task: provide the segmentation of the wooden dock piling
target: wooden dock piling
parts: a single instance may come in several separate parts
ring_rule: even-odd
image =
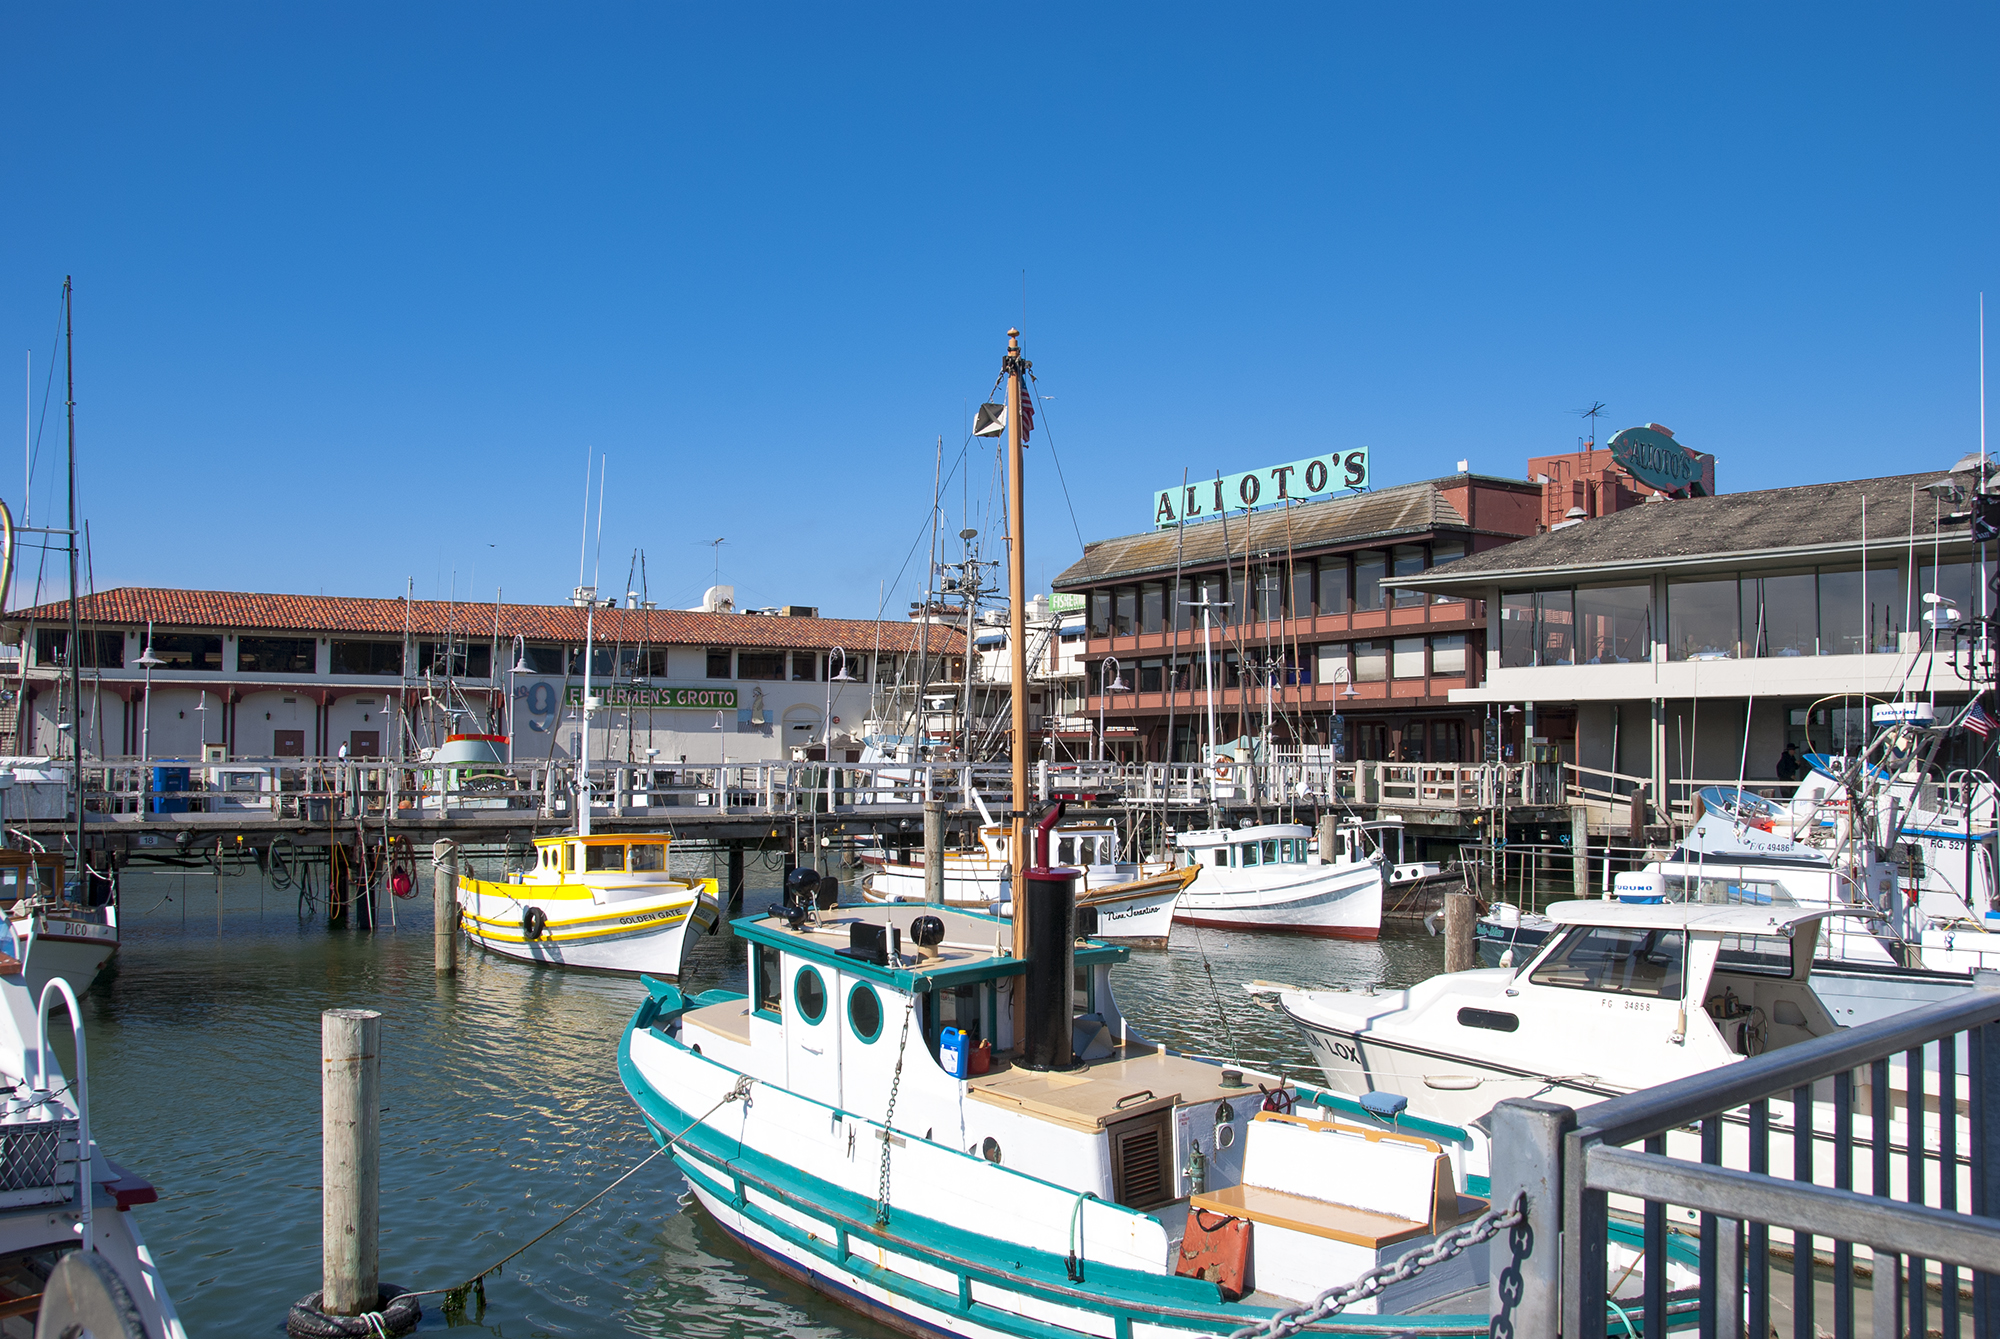
[[[946,805],[944,801],[926,798],[923,807],[923,825],[925,860],[925,902],[932,905],[942,905],[945,900],[945,827]]]
[[[1468,893],[1452,893],[1445,896],[1444,919],[1446,944],[1445,972],[1458,972],[1472,969],[1476,964],[1474,945],[1474,930],[1476,922],[1476,902]]]
[[[436,973],[442,975],[454,974],[456,969],[457,937],[459,910],[456,898],[458,871],[457,844],[447,839],[441,839],[433,844],[434,875],[433,904],[434,960]]]
[[[378,1218],[379,1210],[380,1013],[367,1010],[329,1010],[322,1013],[323,1269],[322,1310],[331,1315],[355,1316],[379,1306]]]

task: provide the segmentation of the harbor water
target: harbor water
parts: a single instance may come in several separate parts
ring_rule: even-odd
[[[86,996],[93,1134],[111,1156],[156,1184],[161,1202],[135,1211],[192,1334],[280,1334],[288,1304],[320,1286],[319,1012],[361,1006],[382,1011],[381,1278],[406,1289],[455,1286],[538,1234],[653,1151],[615,1075],[615,1041],[641,996],[635,980],[533,968],[487,956],[462,942],[459,974],[441,979],[432,970],[428,863],[420,865],[416,898],[394,904],[395,927],[329,931],[316,910],[303,915],[297,888],[275,889],[248,865],[242,874],[127,872],[123,887],[124,944],[115,965]],[[757,1264],[680,1198],[685,1185],[664,1156],[486,1282],[486,1306],[459,1323],[498,1337],[889,1333]],[[1176,929],[1168,950],[1135,952],[1113,977],[1122,1004],[1146,1034],[1189,1050],[1290,1067],[1315,1078],[1306,1049],[1280,1017],[1256,1005],[1241,984],[1262,977],[1306,986],[1403,987],[1442,969],[1442,943],[1415,927],[1370,944]],[[745,952],[725,928],[696,947],[688,988],[745,988]],[[774,899],[778,872],[752,864],[745,908],[754,913]],[[434,1299],[425,1299],[424,1331],[446,1327]]]

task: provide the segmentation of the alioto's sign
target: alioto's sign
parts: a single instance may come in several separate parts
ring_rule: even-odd
[[[1672,432],[1658,423],[1620,430],[1606,442],[1613,461],[1638,481],[1667,492],[1676,492],[1701,484],[1705,472],[1702,456],[1674,440]]]
[[[1367,488],[1369,480],[1367,448],[1319,455],[1306,460],[1191,483],[1155,493],[1155,524],[1161,528],[1222,515]]]
[[[640,687],[627,683],[593,685],[593,693],[602,699],[603,707],[613,709],[680,709],[737,710],[739,693],[733,688],[701,688],[662,686]],[[571,684],[565,695],[565,705],[573,707],[582,705],[583,693],[581,685]]]

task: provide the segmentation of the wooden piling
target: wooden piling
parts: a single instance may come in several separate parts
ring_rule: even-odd
[[[740,910],[745,890],[745,856],[743,843],[733,841],[728,844],[727,877],[728,881],[727,906],[731,911]]]
[[[322,1013],[323,1271],[322,1311],[332,1315],[353,1316],[379,1308],[378,1235],[379,1210],[380,1013],[367,1010],[329,1010]]]
[[[1323,863],[1333,863],[1337,853],[1337,839],[1338,819],[1336,815],[1328,813],[1321,816],[1318,823],[1318,850]]]
[[[945,900],[945,827],[946,803],[940,800],[927,799],[924,803],[925,903],[941,906]]]
[[[1589,895],[1590,887],[1588,833],[1588,810],[1581,806],[1571,808],[1571,850],[1573,866],[1573,897],[1584,898]]]
[[[1472,969],[1476,964],[1474,945],[1474,930],[1476,922],[1476,902],[1469,893],[1452,893],[1445,896],[1444,918],[1446,946],[1445,972],[1457,972]]]
[[[456,898],[458,863],[456,842],[441,838],[433,844],[434,875],[433,898],[435,972],[442,975],[454,974],[456,969],[457,937],[459,910]]]

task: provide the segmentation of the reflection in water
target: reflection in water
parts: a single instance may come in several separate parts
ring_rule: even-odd
[[[162,1202],[136,1212],[193,1334],[274,1332],[290,1302],[319,1287],[319,1012],[332,1007],[371,1007],[384,1013],[381,1253],[385,1280],[407,1289],[452,1286],[539,1232],[652,1151],[615,1075],[615,1040],[641,995],[635,980],[525,967],[462,946],[459,976],[440,980],[432,970],[427,868],[418,899],[396,904],[396,930],[333,933],[297,918],[295,890],[273,890],[253,875],[223,879],[221,930],[213,874],[127,873],[125,943],[115,969],[87,996],[94,1132],[113,1157],[158,1184]],[[483,1329],[513,1335],[887,1335],[886,1331],[755,1263],[709,1220],[679,1203],[685,1182],[662,1158],[490,1281]],[[1254,1005],[1240,984],[1259,977],[1311,985],[1405,985],[1440,968],[1439,942],[1418,936],[1367,944],[1177,929],[1170,950],[1138,953],[1113,978],[1138,1031],[1192,1050],[1308,1069],[1308,1052],[1281,1018]],[[688,988],[745,988],[743,947],[724,930],[695,947]],[[772,894],[753,886],[746,905],[759,911]]]

